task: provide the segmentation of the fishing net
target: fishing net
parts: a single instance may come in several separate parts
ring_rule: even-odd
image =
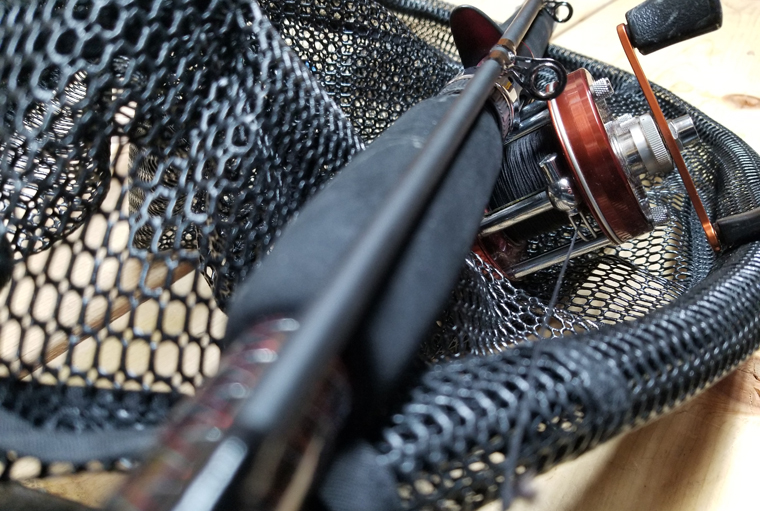
[[[0,4],[0,167],[2,223],[0,269],[9,279],[0,296],[0,472],[4,478],[37,476],[95,467],[127,467],[153,438],[171,406],[216,372],[226,321],[225,308],[237,285],[267,253],[288,221],[347,161],[414,104],[437,93],[460,69],[447,25],[449,9],[444,3],[407,0],[334,0],[250,2],[231,0],[78,0],[18,1]],[[374,443],[374,462],[390,474],[403,506],[473,509],[500,496],[512,432],[519,410],[528,407],[530,420],[519,449],[518,470],[541,470],[660,414],[727,373],[758,346],[760,294],[760,249],[752,244],[716,258],[709,248],[677,174],[646,181],[653,202],[667,207],[671,220],[646,236],[572,261],[555,311],[544,321],[558,269],[552,267],[515,284],[473,255],[468,258],[450,302],[419,354],[428,364]],[[664,89],[655,90],[668,118],[690,113],[703,142],[684,156],[712,218],[760,207],[760,158],[732,134]],[[596,77],[609,76],[618,93],[608,102],[615,115],[645,113],[645,100],[631,75],[553,46],[548,52],[570,69],[586,66]],[[528,241],[529,254],[566,244],[572,231],[561,230]],[[525,367],[537,344],[527,342],[546,336],[537,360],[538,374],[529,379]]]

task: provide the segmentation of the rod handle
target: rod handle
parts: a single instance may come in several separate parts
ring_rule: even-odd
[[[722,24],[722,9],[720,0],[647,0],[626,13],[626,17],[631,44],[643,54],[649,54],[671,45],[719,29]]]
[[[477,232],[481,218],[500,168],[502,147],[500,126],[489,110],[484,110],[460,148],[444,179],[376,299],[370,315],[352,339],[347,358],[349,373],[356,376],[358,402],[376,404],[393,390],[415,359],[419,342],[428,332],[447,301]],[[297,318],[308,304],[315,302],[344,262],[345,256],[368,227],[406,174],[406,170],[419,153],[423,143],[443,118],[455,100],[454,96],[440,96],[422,101],[406,113],[351,161],[334,179],[301,210],[298,216],[285,230],[261,265],[237,290],[229,310],[228,339],[236,338],[252,321],[278,313],[291,313]]]

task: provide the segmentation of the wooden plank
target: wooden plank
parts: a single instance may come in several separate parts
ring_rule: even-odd
[[[93,473],[83,473],[65,476],[50,477],[45,479],[25,481],[21,483],[27,487],[43,491],[96,508],[104,506],[112,493],[122,482],[124,478],[124,474],[113,472],[97,472]]]

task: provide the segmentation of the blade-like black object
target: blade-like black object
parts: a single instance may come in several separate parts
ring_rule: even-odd
[[[353,369],[362,377],[352,380],[364,387],[363,397],[377,405],[381,396],[392,390],[417,349],[418,342],[431,326],[444,305],[474,238],[500,167],[501,155],[500,129],[493,116],[484,110],[457,155],[444,181],[396,263],[394,269],[383,283],[367,319],[352,341]],[[428,100],[413,108],[351,162],[340,177],[336,179],[308,205],[277,242],[271,255],[241,288],[230,311],[228,339],[236,339],[250,324],[275,314],[298,315],[308,303],[321,299],[324,288],[344,264],[346,253],[367,228],[394,190],[410,163],[419,152],[419,146],[438,124],[456,98],[449,96]]]
[[[476,67],[480,61],[487,56],[516,15],[516,13],[500,26],[479,9],[471,6],[458,6],[452,10],[450,20],[452,35],[462,63],[465,68]],[[555,22],[551,15],[545,11],[540,11],[533,24],[517,49],[517,54],[522,56],[539,57],[545,53]]]

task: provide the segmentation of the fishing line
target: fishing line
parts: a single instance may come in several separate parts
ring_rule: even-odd
[[[539,163],[543,159],[550,154],[559,152],[559,145],[552,125],[546,125],[526,135],[516,139],[505,146],[502,170],[495,186],[490,205],[491,209],[496,209],[539,191],[545,189],[548,183]]]
[[[495,211],[547,190],[549,183],[546,173],[542,169],[540,163],[547,156],[561,153],[561,147],[551,124],[534,129],[526,134],[520,134],[505,145],[501,171],[498,177],[489,205],[490,211]],[[537,233],[553,232],[568,224],[568,219],[566,213],[553,208],[530,218],[526,218],[505,229],[505,234],[512,240],[526,240],[534,238]]]
[[[524,402],[533,395],[529,392],[524,392],[517,407],[519,414],[514,433],[511,439],[509,449],[509,456],[505,462],[507,478],[502,487],[502,506],[505,510],[510,507],[516,493],[520,497],[520,492],[514,492],[519,482],[515,477],[519,455],[519,450],[527,426],[530,419],[530,403]],[[528,388],[534,389],[536,385],[537,364],[542,350],[543,344],[540,340],[549,326],[549,322],[554,313],[555,308],[559,298],[559,294],[577,237],[578,233],[574,230],[569,246],[567,254],[563,262],[552,296],[541,324],[537,331],[538,342],[536,342],[530,359],[527,378]]]

